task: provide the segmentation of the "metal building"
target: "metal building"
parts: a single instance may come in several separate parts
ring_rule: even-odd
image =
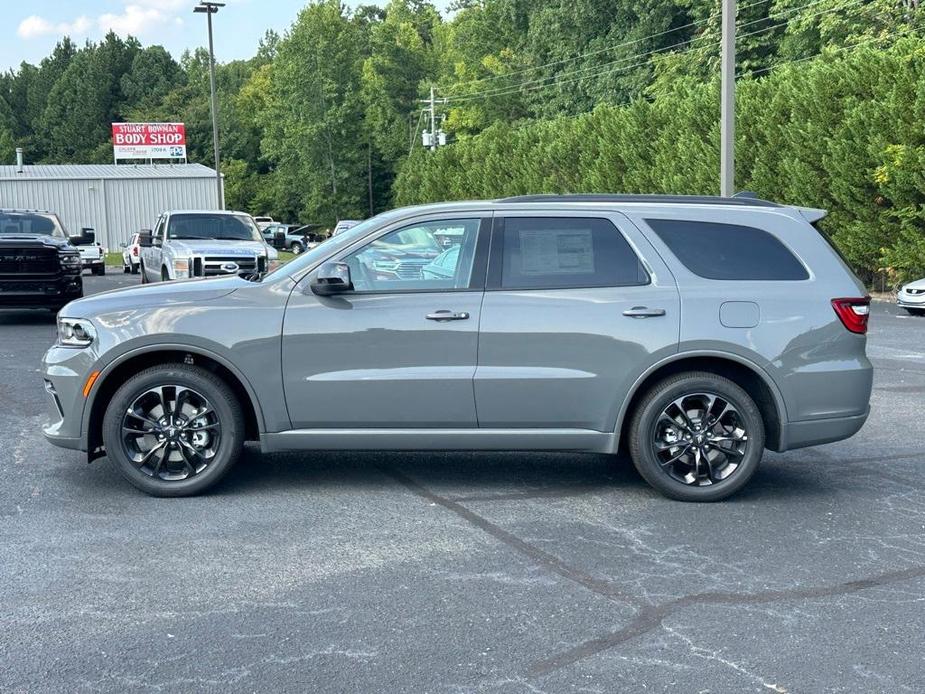
[[[151,228],[160,213],[170,209],[219,209],[214,170],[200,164],[126,165],[48,165],[0,166],[0,208],[40,209],[56,212],[70,233],[77,234],[84,227],[95,228],[97,240],[110,250],[116,250],[120,243],[128,241],[132,233],[142,228]]]

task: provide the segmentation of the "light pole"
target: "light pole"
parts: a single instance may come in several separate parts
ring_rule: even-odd
[[[721,111],[720,194],[724,197],[734,196],[735,162],[735,44],[736,22],[736,0],[722,0],[721,78]]]
[[[218,205],[220,209],[224,209],[223,190],[220,167],[220,152],[218,122],[218,105],[216,89],[214,48],[213,42],[212,15],[218,12],[220,8],[225,6],[225,2],[216,2],[201,0],[200,4],[193,9],[194,13],[207,13],[208,32],[211,103],[211,107],[213,131],[213,141]]]

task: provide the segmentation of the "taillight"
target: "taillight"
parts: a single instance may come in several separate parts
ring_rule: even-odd
[[[870,296],[861,298],[836,298],[831,300],[833,308],[847,330],[854,333],[861,334],[866,334],[868,326],[868,322],[870,310]]]
[[[133,246],[132,250],[132,254],[137,257],[139,254],[139,247],[137,246]]]

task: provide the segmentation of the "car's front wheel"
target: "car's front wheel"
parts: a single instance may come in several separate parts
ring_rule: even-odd
[[[302,244],[298,242],[293,242],[290,247],[290,251],[295,255],[301,254],[304,249]]]
[[[200,367],[183,364],[163,364],[146,369],[124,383],[113,396],[104,415],[103,438],[108,456],[123,476],[138,489],[155,496],[174,497],[197,494],[213,485],[227,473],[239,457],[244,441],[244,418],[240,404],[230,387],[214,374]]]
[[[644,479],[666,496],[683,501],[716,501],[728,497],[743,487],[755,472],[763,454],[765,437],[762,416],[752,398],[740,387],[728,379],[708,372],[688,372],[669,377],[650,388],[634,412],[629,428],[629,448],[635,466]]]
[[[925,309],[911,308],[906,308],[906,310],[910,315],[917,316],[925,315]]]

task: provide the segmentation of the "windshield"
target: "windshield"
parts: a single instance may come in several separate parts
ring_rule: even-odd
[[[168,238],[178,240],[241,240],[262,242],[263,238],[252,218],[246,215],[230,214],[186,214],[180,213],[171,215],[167,234]]]
[[[48,235],[59,238],[65,238],[65,233],[56,215],[35,213],[3,212],[0,215],[0,235]]]

